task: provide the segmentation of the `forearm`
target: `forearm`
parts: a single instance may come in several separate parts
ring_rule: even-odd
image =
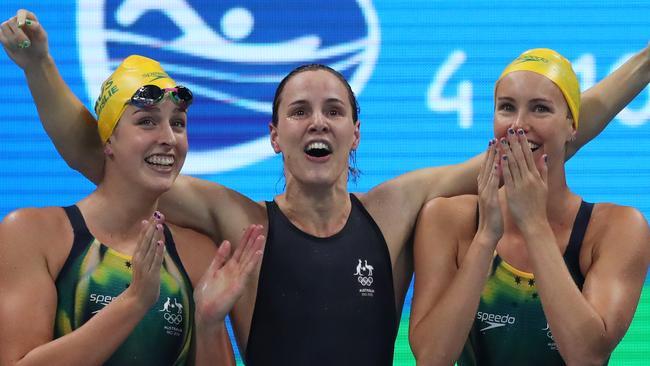
[[[413,328],[410,334],[411,347],[419,365],[451,365],[458,359],[473,324],[478,307],[481,293],[487,279],[486,275],[492,262],[495,243],[490,243],[475,237],[451,283],[440,299]]]
[[[224,323],[217,324],[214,330],[204,329],[202,325],[197,322],[195,358],[195,362],[196,366],[213,365],[219,365],[232,366],[236,365],[233,351],[229,337]]]
[[[619,112],[647,86],[650,81],[650,46],[636,54],[624,64],[604,79],[586,91],[582,95],[582,105],[580,109],[580,118],[578,131],[575,141],[571,142],[567,148],[567,158],[571,157],[575,152],[598,135]]]
[[[546,225],[536,225],[528,230],[522,230],[530,257],[536,284],[547,321],[559,351],[565,361],[569,365],[602,365],[606,360],[612,349],[607,337],[606,327],[602,318],[589,303],[575,284],[566,266],[556,243],[555,238],[550,226]]]
[[[47,57],[42,62],[36,63],[25,69],[25,75],[42,123],[45,130],[53,142],[57,150],[68,164],[72,168],[79,171],[92,181],[98,183],[103,175],[103,169],[104,159],[95,119],[81,102],[72,92],[62,78],[54,62],[51,57]]]
[[[64,336],[51,341],[36,348],[27,353],[15,366],[42,365],[103,365],[124,341],[141,320],[148,309],[140,305],[135,298],[126,296],[124,292],[79,328]]]

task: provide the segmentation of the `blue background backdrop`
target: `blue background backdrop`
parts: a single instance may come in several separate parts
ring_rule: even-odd
[[[104,78],[124,54],[138,52],[161,60],[176,80],[194,89],[198,99],[190,114],[190,148],[196,155],[188,157],[187,173],[215,180],[258,200],[270,199],[283,189],[280,158],[271,156],[269,144],[265,143],[272,93],[279,78],[298,64],[315,61],[336,65],[353,83],[361,105],[362,139],[357,158],[363,176],[349,190],[366,191],[378,183],[412,169],[460,162],[482,151],[492,134],[493,83],[505,65],[522,51],[537,47],[553,47],[573,62],[584,89],[601,79],[631,54],[643,48],[650,38],[649,2],[549,1],[536,3],[509,1],[358,1],[262,1],[165,1],[166,9],[148,8],[137,20],[122,19],[118,8],[146,4],[147,0],[126,4],[130,1],[41,1],[1,2],[0,17],[7,19],[21,6],[35,12],[49,34],[51,52],[68,84],[90,109],[99,90],[88,75]],[[0,84],[6,88],[0,95],[0,142],[0,217],[19,207],[71,204],[92,191],[93,186],[61,160],[42,129],[22,73],[3,53],[0,57]],[[566,165],[571,188],[589,201],[607,201],[638,207],[648,218],[650,209],[650,95],[647,89],[602,134]],[[641,364],[650,358],[650,300],[646,290],[630,331],[613,356],[612,364]],[[229,45],[251,45],[253,52],[244,48],[224,56],[205,36],[190,38],[174,47],[173,42],[188,34],[203,34],[206,29],[226,40]],[[263,45],[281,46],[286,40],[299,40],[289,48],[297,52],[286,59],[258,60]],[[395,364],[413,364],[404,332],[398,338]],[[173,20],[170,13],[186,20],[199,13],[208,28],[201,30],[195,21],[188,27]],[[248,142],[247,154],[237,153],[237,162],[228,157],[226,149]],[[403,311],[402,331],[407,327],[410,294]]]

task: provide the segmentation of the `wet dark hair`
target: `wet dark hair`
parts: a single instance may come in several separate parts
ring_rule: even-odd
[[[356,99],[356,97],[349,83],[341,73],[326,65],[320,64],[305,64],[294,69],[282,79],[275,91],[272,108],[272,122],[273,126],[277,126],[279,120],[278,113],[281,96],[285,86],[290,79],[303,72],[310,71],[316,71],[321,70],[326,71],[335,76],[345,87],[348,93],[348,100],[352,109],[352,118],[354,123],[358,122],[358,117],[360,113],[360,108]],[[349,158],[350,162],[349,169],[349,176],[355,184],[361,172],[356,165],[356,150],[351,150]]]

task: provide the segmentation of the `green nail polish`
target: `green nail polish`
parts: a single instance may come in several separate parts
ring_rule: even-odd
[[[31,20],[27,19],[25,20],[25,24],[29,26],[32,25],[33,22]]]
[[[31,43],[29,40],[24,40],[18,44],[18,48],[24,49],[30,47]]]

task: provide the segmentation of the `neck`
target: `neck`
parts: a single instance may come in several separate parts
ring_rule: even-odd
[[[318,237],[327,237],[335,234],[341,230],[347,221],[351,206],[346,180],[339,179],[334,185],[309,185],[300,183],[294,179],[288,178],[285,193],[276,197],[276,201],[283,212],[293,224],[305,232]]]
[[[157,206],[159,194],[129,186],[124,182],[113,182],[104,180],[98,187],[96,191],[78,203],[78,205],[84,214],[88,227],[96,238],[105,244],[124,243],[129,242],[136,243],[141,227],[141,221],[150,219]]]

